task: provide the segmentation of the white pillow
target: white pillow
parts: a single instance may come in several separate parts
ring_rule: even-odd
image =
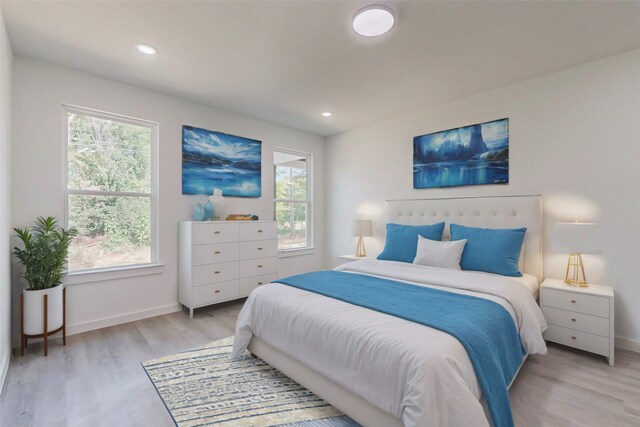
[[[425,238],[419,235],[417,247],[416,256],[413,262],[414,264],[460,270],[460,262],[467,240],[447,241],[436,241]]]

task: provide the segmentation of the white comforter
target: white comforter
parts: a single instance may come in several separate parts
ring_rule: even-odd
[[[272,283],[252,291],[237,321],[233,355],[238,356],[245,350],[254,335],[320,373],[379,408],[401,419],[405,426],[489,426],[480,402],[481,390],[468,355],[460,342],[447,333],[416,323],[282,284]],[[546,354],[546,348],[542,335],[547,326],[540,309],[524,285],[511,278],[481,273],[426,267],[389,261],[363,260],[342,265],[337,270],[373,275],[485,298],[501,304],[511,315],[518,328],[523,345],[528,354]]]

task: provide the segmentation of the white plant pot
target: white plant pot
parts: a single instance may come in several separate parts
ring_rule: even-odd
[[[24,305],[23,310],[24,315],[23,332],[28,335],[40,335],[44,333],[44,295],[47,295],[48,302],[47,307],[48,316],[47,317],[47,333],[62,327],[63,321],[63,285],[60,284],[52,288],[41,290],[25,290],[23,294],[23,301]]]

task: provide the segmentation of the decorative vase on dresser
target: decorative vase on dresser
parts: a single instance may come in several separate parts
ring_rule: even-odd
[[[198,200],[197,204],[194,207],[192,213],[192,219],[195,221],[202,221],[204,218],[205,213],[204,209],[204,205],[203,205],[201,200]]]
[[[208,200],[206,204],[204,206],[204,215],[203,220],[212,220],[214,215],[214,211],[213,206],[210,200]]]
[[[223,220],[225,217],[225,199],[222,193],[222,189],[214,188],[212,196],[209,196],[209,201],[211,202],[213,209],[213,216],[212,220],[215,219]]]
[[[219,221],[201,222],[185,221],[179,223],[179,302],[189,309],[191,318],[195,308],[201,307],[244,297],[257,287],[277,279],[277,230],[275,221]]]
[[[569,286],[561,280],[546,279],[540,287],[540,304],[549,328],[543,333],[546,340],[558,343],[605,356],[612,367],[614,363],[614,327],[615,319],[614,292],[611,287],[591,284],[586,287]]]

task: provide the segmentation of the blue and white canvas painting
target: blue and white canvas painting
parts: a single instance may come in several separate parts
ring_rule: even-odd
[[[509,182],[509,119],[497,120],[414,137],[414,154],[413,167],[414,185],[415,189],[455,186],[493,184],[504,184]]]
[[[196,195],[211,195],[215,187],[221,189],[224,196],[241,197],[261,197],[261,141],[184,125],[182,132],[182,193]]]

